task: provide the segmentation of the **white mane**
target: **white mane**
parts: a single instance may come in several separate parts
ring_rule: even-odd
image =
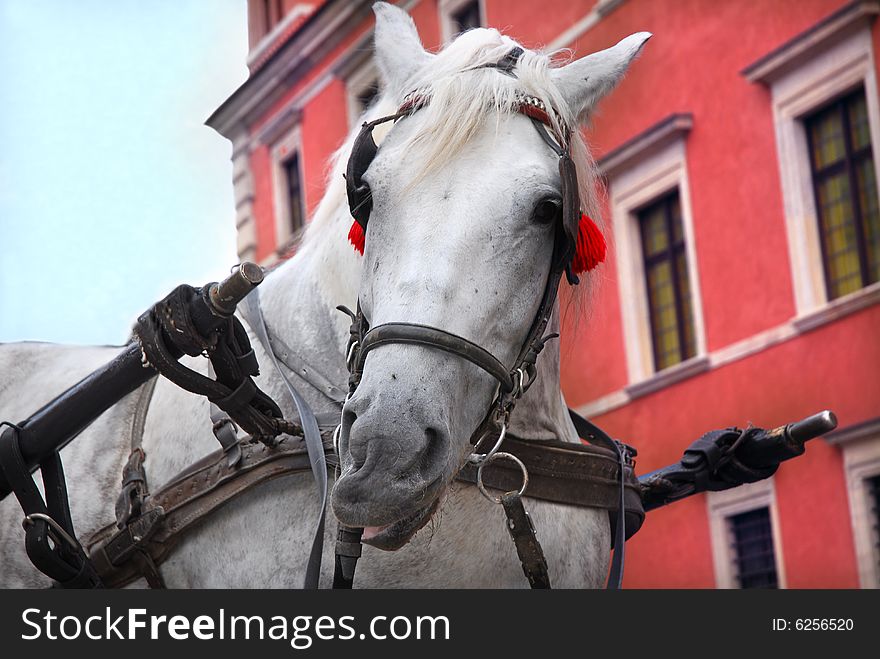
[[[561,63],[552,54],[524,50],[514,71],[516,79],[489,68],[474,68],[500,61],[518,43],[494,29],[479,28],[465,32],[442,50],[414,77],[410,91],[431,98],[430,104],[419,111],[426,117],[423,130],[412,136],[406,148],[420,152],[424,166],[415,176],[415,181],[448,163],[468,140],[489,121],[499,122],[501,117],[515,112],[515,93],[522,92],[539,98],[549,107],[554,108],[566,125],[573,128],[571,150],[578,174],[582,209],[601,225],[595,166],[577,126],[577,119],[550,78],[550,70]],[[376,103],[366,111],[333,158],[325,194],[305,232],[300,250],[308,250],[317,244],[337,241],[328,237],[328,232],[334,232],[344,242],[351,223],[343,175],[353,143],[362,122],[394,113],[403,101],[385,90]],[[376,128],[374,135],[378,144],[392,124],[385,124]]]

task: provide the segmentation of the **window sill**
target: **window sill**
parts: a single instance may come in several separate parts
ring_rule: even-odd
[[[809,312],[792,320],[792,324],[798,332],[803,333],[822,326],[880,302],[880,281],[864,288],[829,302],[824,306]]]
[[[711,366],[709,355],[701,355],[690,359],[656,373],[642,381],[628,385],[625,390],[630,400],[634,400],[709,370]]]

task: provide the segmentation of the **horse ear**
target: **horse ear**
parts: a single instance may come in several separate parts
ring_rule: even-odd
[[[653,35],[648,32],[639,32],[625,38],[613,47],[586,56],[554,71],[552,76],[572,111],[579,117],[584,117],[591,112],[600,99],[613,89],[621,79],[631,63],[639,53],[647,40]]]
[[[375,51],[377,64],[386,87],[396,95],[408,93],[407,83],[420,68],[432,57],[423,47],[413,20],[405,11],[394,5],[384,2],[377,2],[372,6],[376,16],[375,37]]]

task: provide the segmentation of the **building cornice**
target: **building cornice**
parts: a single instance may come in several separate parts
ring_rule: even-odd
[[[313,4],[299,3],[292,8],[284,18],[249,51],[247,58],[247,65],[252,71],[258,69],[268,57],[272,50],[280,46],[282,40],[287,38],[286,32],[298,29],[297,23],[311,14],[315,8]]]
[[[689,113],[676,113],[670,115],[622,144],[605,155],[597,161],[598,169],[603,176],[610,177],[630,167],[644,157],[646,153],[652,152],[686,136],[693,126],[693,115]]]
[[[792,69],[800,65],[805,58],[813,57],[817,51],[823,50],[849,35],[855,30],[870,25],[880,13],[880,3],[875,0],[857,0],[848,4],[767,54],[741,71],[742,75],[751,82],[771,83]]]
[[[285,43],[207,119],[206,124],[228,139],[260,118],[268,108],[300,79],[320,64],[323,58],[348,36],[355,27],[369,15],[372,2],[368,0],[330,0],[311,15],[297,32]]]

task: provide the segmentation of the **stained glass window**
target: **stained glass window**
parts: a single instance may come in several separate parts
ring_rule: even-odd
[[[641,231],[645,278],[648,296],[655,369],[659,371],[694,356],[696,352],[696,345],[688,268],[679,195],[677,191],[644,208],[638,215]]]
[[[806,119],[816,203],[817,207],[828,298],[833,299],[855,291],[880,280],[880,213],[865,93],[860,89]]]

